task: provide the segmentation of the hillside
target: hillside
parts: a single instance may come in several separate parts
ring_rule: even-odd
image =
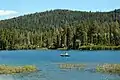
[[[120,15],[120,9],[114,11],[106,12],[85,12],[81,11],[63,10],[58,9],[56,10],[46,11],[44,12],[25,15],[10,19],[0,21],[0,49],[24,49],[41,47],[54,48],[63,48],[63,47],[75,49],[77,48],[77,50],[80,46],[91,45],[89,44],[96,45],[101,45],[112,46],[110,45],[116,46],[120,45]]]
[[[59,10],[54,10],[38,13],[30,14],[26,15],[11,19],[1,21],[0,23],[2,27],[19,27],[17,28],[22,27],[32,28],[47,27],[58,27],[62,26],[67,23],[71,25],[77,22],[80,23],[78,22],[87,21],[94,21],[94,20],[103,22],[108,21],[113,21],[113,16],[115,15],[111,12],[112,13],[108,12],[109,13],[105,12],[85,12],[77,11],[65,10],[61,10],[57,9]]]

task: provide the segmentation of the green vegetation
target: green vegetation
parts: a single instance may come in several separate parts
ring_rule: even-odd
[[[92,72],[98,72],[111,74],[115,74],[119,75],[120,73],[120,64],[103,64],[95,66],[94,65],[94,69],[93,67],[91,68],[86,64],[77,64],[65,63],[61,63],[60,65],[59,63],[59,68],[62,69],[71,69],[69,70],[73,69],[82,70]]]
[[[36,66],[31,65],[21,66],[16,66],[18,67],[4,65],[0,65],[0,74],[9,74],[22,73],[26,73],[33,72],[37,71],[37,70]]]
[[[112,74],[120,74],[120,64],[106,64],[102,65],[98,65],[96,68],[96,71],[99,72]]]
[[[59,64],[59,68],[62,69],[76,69],[80,70],[85,68],[87,66],[84,64],[75,64],[66,63],[62,64]]]
[[[104,46],[100,45],[102,46],[98,45],[93,45],[95,46],[80,46],[79,49],[82,50],[120,50],[120,46]]]
[[[114,11],[106,12],[85,12],[77,11],[65,10],[61,10],[57,9],[59,10],[54,10],[38,13],[30,14],[10,19],[0,21],[0,50],[6,50],[25,49],[38,49],[42,48],[55,49],[81,49],[85,50],[90,48],[91,49],[116,49],[120,49],[120,15],[120,11],[119,9]]]

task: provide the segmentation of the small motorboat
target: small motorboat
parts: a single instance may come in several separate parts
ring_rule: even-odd
[[[66,51],[64,54],[60,54],[60,56],[65,57],[69,57],[70,56]]]

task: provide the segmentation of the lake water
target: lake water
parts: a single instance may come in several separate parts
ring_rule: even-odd
[[[81,70],[73,69],[64,69],[64,70],[59,68],[59,64],[65,63],[74,64],[85,64],[90,67],[88,68],[93,68],[96,64],[111,63],[120,63],[120,51],[76,51],[78,50],[74,51],[75,50],[66,51],[67,52],[70,54],[70,57],[61,57],[60,54],[65,52],[65,51],[55,50],[18,50],[14,51],[0,51],[0,64],[6,64],[14,66],[31,65],[36,65],[40,70],[41,71],[29,74],[19,74],[14,76],[12,75],[0,75],[0,80],[120,80],[120,76],[116,75],[105,74],[101,73]]]

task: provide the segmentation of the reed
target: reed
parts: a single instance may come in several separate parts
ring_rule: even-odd
[[[33,72],[37,71],[37,67],[33,65],[29,65],[21,66],[12,66],[4,65],[0,65],[0,74],[9,74],[22,73],[26,73]]]
[[[66,63],[62,63],[64,64],[59,64],[59,68],[62,69],[84,69],[86,65],[84,64],[74,64]]]
[[[102,64],[104,65],[99,65],[96,67],[96,71],[99,72],[105,73],[116,74],[120,74],[120,64]]]

